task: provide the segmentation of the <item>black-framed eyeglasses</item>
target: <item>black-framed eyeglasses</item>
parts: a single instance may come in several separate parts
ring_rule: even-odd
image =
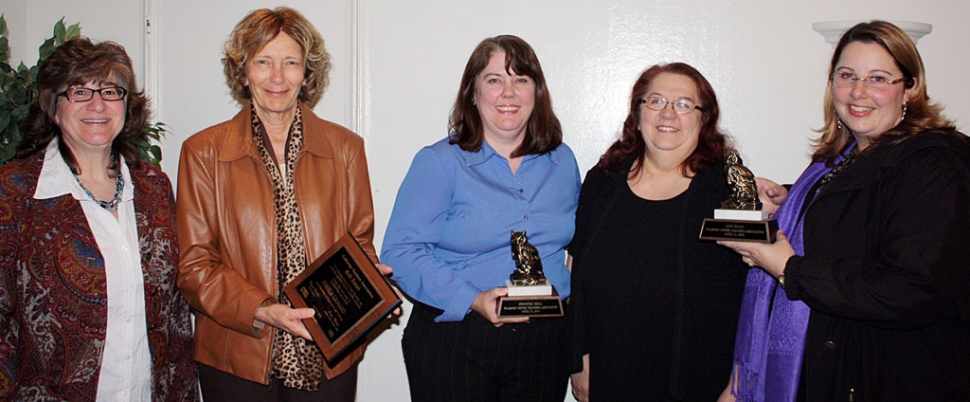
[[[657,111],[661,111],[665,109],[668,103],[672,104],[672,107],[676,114],[684,115],[692,113],[695,110],[705,111],[703,107],[697,105],[692,101],[685,98],[679,99],[673,102],[670,102],[660,95],[652,95],[641,100],[641,104],[645,105],[649,109]]]
[[[893,80],[881,75],[873,75],[863,78],[858,77],[856,74],[848,72],[835,72],[832,76],[832,82],[834,86],[842,88],[849,87],[853,87],[857,81],[863,81],[869,89],[876,91],[884,91],[895,85],[904,81],[905,77]]]
[[[106,87],[98,89],[93,89],[81,87],[72,87],[57,95],[59,96],[63,96],[71,102],[86,102],[91,100],[95,93],[99,93],[102,100],[105,101],[119,101],[124,99],[128,92],[124,87]]]

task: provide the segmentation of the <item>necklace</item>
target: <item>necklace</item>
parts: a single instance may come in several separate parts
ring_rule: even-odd
[[[822,187],[826,186],[828,183],[854,162],[857,156],[857,149],[855,148],[846,155],[845,155],[843,159],[832,169],[821,178],[818,183],[816,192],[821,191]]]
[[[104,201],[96,199],[88,189],[87,190],[77,175],[75,173],[75,178],[77,182],[89,197],[97,203],[102,208],[112,213],[116,212],[121,201],[122,193],[125,183],[120,170],[115,177],[116,189],[116,194],[112,200]]]

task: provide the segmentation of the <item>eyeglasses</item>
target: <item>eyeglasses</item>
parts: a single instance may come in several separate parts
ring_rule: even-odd
[[[64,96],[71,102],[86,102],[91,100],[95,93],[99,93],[102,100],[105,101],[119,101],[125,98],[128,92],[125,88],[119,87],[107,87],[99,89],[93,89],[81,87],[72,87],[63,92],[58,94],[58,96]]]
[[[698,110],[705,111],[702,107],[698,106],[688,99],[678,99],[672,103],[672,107],[676,114],[684,115],[692,113],[695,109]],[[658,95],[652,95],[641,100],[641,104],[645,105],[649,109],[657,111],[661,111],[665,109],[668,103],[671,103],[663,97]]]
[[[857,81],[861,81],[865,82],[868,88],[874,91],[884,91],[895,85],[904,81],[905,77],[894,80],[878,75],[874,75],[864,78],[860,78],[853,73],[845,72],[837,72],[832,74],[832,82],[834,86],[842,88],[849,87],[854,87]]]

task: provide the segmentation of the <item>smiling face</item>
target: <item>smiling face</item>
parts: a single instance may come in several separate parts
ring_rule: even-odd
[[[281,32],[250,59],[246,66],[246,77],[243,84],[249,87],[257,113],[262,120],[272,116],[284,119],[294,113],[301,87],[305,81],[304,75],[305,71],[303,53],[299,44],[287,34]]]
[[[898,124],[902,117],[902,108],[910,94],[911,89],[906,89],[906,82],[893,85],[882,91],[875,91],[869,88],[867,84],[860,80],[847,87],[832,86],[833,102],[838,116],[850,131],[862,150],[866,148],[871,142]],[[890,82],[904,77],[891,55],[881,46],[874,43],[854,42],[845,46],[835,69],[835,74],[848,73],[860,78],[879,76]]]
[[[488,64],[476,79],[474,99],[483,122],[484,138],[495,148],[510,146],[514,149],[522,141],[531,115],[534,108],[536,86],[534,80],[527,76],[517,75],[515,71],[509,73],[505,68],[506,52],[495,52],[490,56]]]
[[[100,93],[95,93],[90,101],[82,102],[70,102],[66,97],[58,96],[54,122],[61,130],[61,139],[70,150],[77,155],[92,152],[109,150],[116,136],[120,133],[125,124],[126,100],[108,101],[103,100]],[[70,88],[82,87],[92,89],[99,89],[109,87],[125,86],[115,82],[114,74],[110,74],[104,81],[99,83],[92,81],[79,85],[71,86]]]
[[[681,161],[686,160],[696,149],[702,124],[702,111],[696,110],[688,114],[675,114],[672,103],[682,99],[686,99],[700,106],[697,87],[691,78],[683,75],[670,73],[660,73],[651,80],[643,97],[645,99],[653,95],[661,96],[669,102],[661,111],[652,110],[641,104],[639,129],[646,144],[647,154],[656,153],[671,153],[680,157]]]

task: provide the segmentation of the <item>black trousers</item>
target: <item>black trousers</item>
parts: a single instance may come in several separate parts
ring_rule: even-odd
[[[204,364],[198,363],[198,369],[203,398],[204,402],[236,402],[241,401],[264,402],[351,402],[355,400],[357,381],[357,363],[346,372],[331,380],[324,378],[317,391],[305,391],[287,388],[283,387],[280,381],[271,376],[269,385],[264,385],[259,383],[246,380]]]
[[[565,349],[562,342],[564,318],[537,318],[525,324],[507,324],[497,328],[475,312],[470,312],[462,322],[435,323],[434,318],[442,311],[422,304],[415,304],[404,332],[402,344],[412,401],[430,402],[459,401],[511,401],[560,402],[564,400],[569,375],[565,365]]]

